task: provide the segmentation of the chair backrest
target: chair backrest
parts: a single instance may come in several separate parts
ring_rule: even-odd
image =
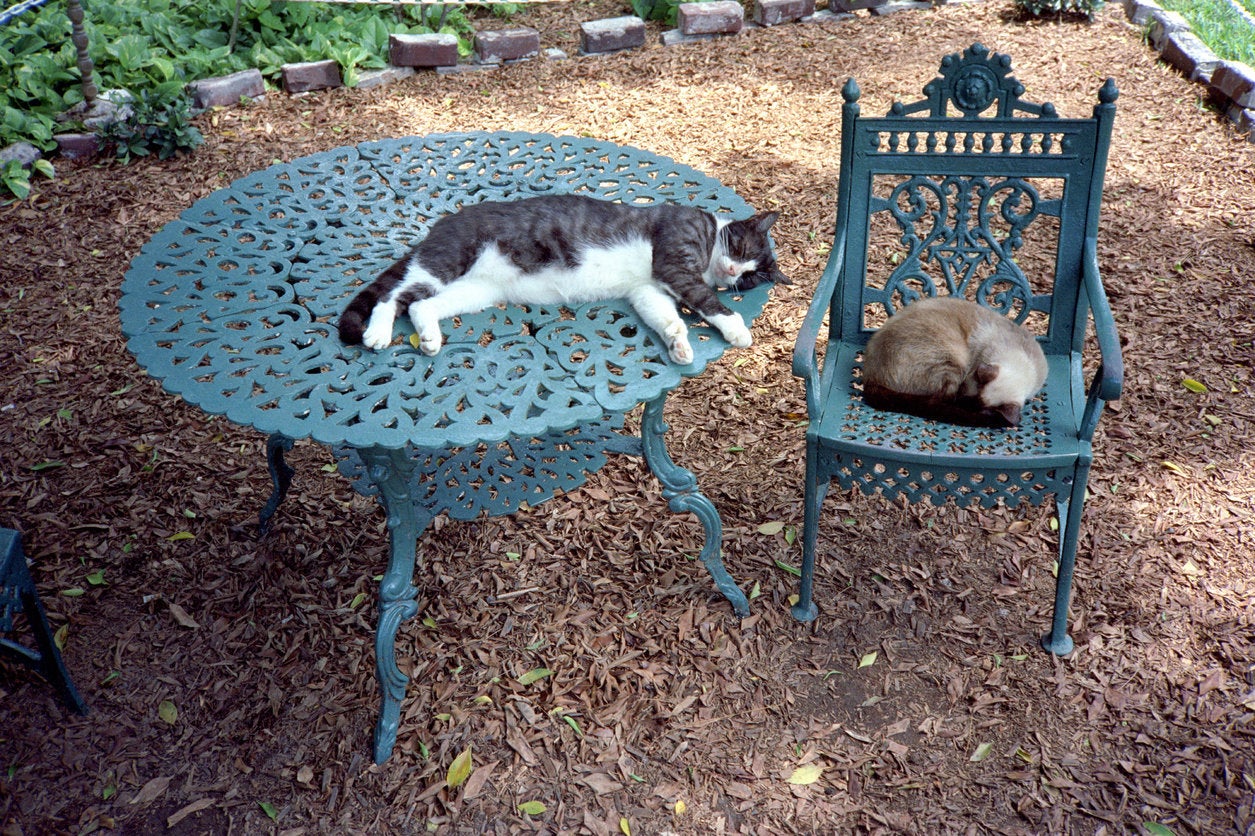
[[[1010,73],[1010,58],[977,45],[943,59],[939,76],[923,88],[927,99],[908,105],[896,103],[885,118],[860,117],[858,87],[851,78],[844,87],[836,241],[846,243],[846,255],[832,301],[831,339],[863,343],[891,312],[920,298],[947,293],[971,299],[1013,317],[1038,335],[1048,355],[1078,350],[1084,338],[1085,298],[1078,295],[1085,241],[1096,237],[1100,200],[1117,92],[1111,78],[1100,88],[1092,119],[1059,119],[1052,105],[1021,101],[1024,88]]]

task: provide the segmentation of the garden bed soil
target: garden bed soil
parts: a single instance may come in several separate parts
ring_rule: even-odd
[[[28,202],[0,208],[0,365],[7,383],[0,405],[0,524],[21,530],[67,663],[93,712],[69,715],[42,679],[18,666],[0,667],[0,820],[4,833],[692,833],[1128,833],[1156,821],[1179,833],[1251,832],[1255,776],[1255,623],[1252,344],[1255,326],[1255,148],[1198,101],[1200,88],[1162,65],[1115,8],[1086,22],[1020,20],[1009,2],[988,2],[769,29],[663,49],[654,23],[647,48],[605,57],[530,62],[467,75],[424,74],[380,89],[331,91],[209,112],[197,119],[208,141],[193,155],[166,161],[64,163]],[[484,128],[586,135],[649,149],[714,175],[759,208],[778,210],[779,265],[796,283],[776,288],[749,350],[735,350],[675,393],[667,409],[673,458],[693,471],[723,516],[727,568],[753,598],[751,618],[737,621],[696,560],[702,528],[691,515],[673,515],[640,461],[617,457],[580,489],[513,517],[439,524],[421,543],[420,616],[401,627],[397,653],[411,678],[393,759],[375,767],[369,755],[378,702],[373,657],[374,597],[387,550],[382,511],[330,471],[330,453],[306,442],[291,454],[299,476],[268,537],[255,536],[255,514],[269,490],[261,437],[186,405],[139,372],[120,335],[116,308],[124,269],[152,234],[199,198],[274,161],[378,138]],[[834,231],[840,84],[855,75],[868,113],[917,97],[943,57],[979,41],[1010,56],[1031,100],[1050,99],[1064,116],[1088,116],[1105,77],[1121,87],[1098,252],[1125,347],[1125,395],[1100,424],[1072,610],[1076,652],[1058,660],[1036,646],[1050,618],[1055,538],[1049,508],[1013,512],[908,507],[833,491],[821,529],[817,621],[799,625],[787,612],[800,548],[804,391],[789,371],[793,341]],[[623,14],[620,3],[596,1],[540,6],[519,19],[574,56],[580,21]],[[470,749],[474,773],[463,787],[444,786],[453,758]],[[804,765],[820,769],[812,784],[788,781]],[[527,686],[517,678],[541,666],[553,674]]]

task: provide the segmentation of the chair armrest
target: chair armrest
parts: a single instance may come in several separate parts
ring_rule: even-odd
[[[808,416],[813,419],[819,415],[821,378],[817,355],[817,342],[824,317],[830,308],[837,281],[843,272],[845,256],[844,236],[837,236],[838,243],[830,256],[816,288],[806,315],[800,328],[793,352],[792,375],[804,379]]]
[[[1085,245],[1082,269],[1082,284],[1094,322],[1100,357],[1100,364],[1090,385],[1081,426],[1081,438],[1091,438],[1105,402],[1119,399],[1122,389],[1124,373],[1123,357],[1114,320],[1098,269],[1095,238],[1087,238]]]

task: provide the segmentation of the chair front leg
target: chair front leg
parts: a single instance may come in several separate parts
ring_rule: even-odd
[[[1041,644],[1043,648],[1055,655],[1061,656],[1070,653],[1074,648],[1073,640],[1067,633],[1068,612],[1089,470],[1089,463],[1081,462],[1078,466],[1069,497],[1058,496],[1056,502],[1060,531],[1057,577],[1052,628],[1050,633],[1042,637]]]

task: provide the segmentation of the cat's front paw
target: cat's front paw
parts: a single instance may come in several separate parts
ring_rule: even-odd
[[[751,333],[739,314],[734,313],[709,317],[708,321],[717,328],[725,339],[733,346],[739,348],[749,347],[752,343]]]
[[[672,361],[680,365],[688,365],[694,361],[694,353],[688,338],[688,330],[683,321],[676,320],[664,329],[663,334],[667,342],[669,355]]]

